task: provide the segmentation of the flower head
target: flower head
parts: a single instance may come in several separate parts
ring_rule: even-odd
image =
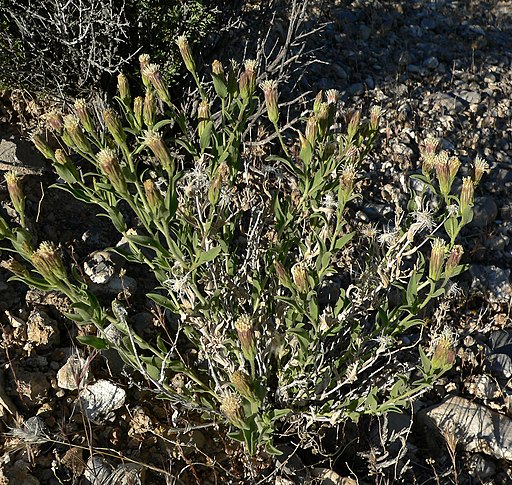
[[[169,172],[174,170],[174,161],[173,161],[169,150],[167,146],[164,142],[161,135],[157,132],[151,131],[146,133],[145,142],[149,147],[155,156],[160,162],[165,170]]]
[[[292,277],[294,283],[299,292],[305,294],[310,290],[310,285],[308,276],[308,272],[304,263],[299,262],[294,265],[291,269]]]
[[[34,144],[37,149],[46,159],[53,160],[54,158],[54,151],[49,145],[40,135],[36,134],[34,134],[31,138],[32,143]]]
[[[91,134],[95,134],[95,128],[87,104],[84,99],[77,99],[74,104],[76,114],[82,125],[87,133]]]
[[[438,281],[441,275],[445,258],[446,246],[445,242],[441,239],[437,238],[432,242],[432,246],[429,264],[429,277],[434,281]]]
[[[196,68],[194,59],[186,36],[182,35],[177,38],[176,42],[177,44],[186,67],[191,73],[195,73]]]
[[[477,156],[474,162],[474,181],[475,185],[479,184],[480,181],[484,173],[486,173],[490,171],[489,164],[479,156]]]
[[[221,404],[220,408],[221,412],[225,415],[229,422],[238,428],[243,429],[246,427],[244,412],[241,401],[239,397],[232,393],[228,393],[221,398]]]
[[[109,108],[103,111],[103,117],[107,128],[110,133],[118,145],[122,146],[126,145],[126,132],[125,132],[120,119],[117,113],[113,109]]]
[[[101,171],[107,178],[116,191],[120,194],[123,195],[127,194],[127,184],[119,163],[116,152],[108,147],[99,151],[97,157]]]
[[[277,101],[277,88],[278,84],[276,80],[266,80],[260,84],[260,88],[263,90],[264,94],[268,117],[270,121],[274,124],[276,124],[279,118],[279,111]]]
[[[243,355],[249,362],[253,362],[255,358],[256,354],[256,342],[254,328],[254,324],[252,319],[248,314],[243,314],[236,320],[234,325],[239,339]]]
[[[144,104],[144,99],[140,96],[138,96],[134,99],[133,106],[134,117],[137,129],[140,130],[142,129],[143,118]]]
[[[64,132],[62,138],[66,144],[72,148],[75,148],[80,151],[84,153],[91,153],[92,151],[91,146],[82,129],[80,125],[79,119],[74,115],[69,114],[64,117]]]
[[[162,101],[169,105],[172,105],[169,92],[167,87],[164,82],[160,70],[160,66],[156,64],[149,64],[144,68],[143,72],[144,76],[148,79]]]
[[[226,98],[228,90],[227,89],[227,82],[224,70],[222,63],[218,60],[214,60],[212,64],[212,74],[215,92],[222,99]]]
[[[59,254],[55,245],[50,242],[46,241],[41,243],[38,249],[32,253],[32,258],[31,256],[32,263],[38,272],[46,279],[51,282],[64,281],[68,278],[66,272],[62,259]]]
[[[130,88],[127,77],[122,73],[120,73],[117,78],[117,84],[118,88],[119,96],[124,105],[128,107],[131,102],[131,97]]]
[[[15,172],[11,171],[5,173],[4,177],[6,181],[9,195],[14,208],[23,220],[24,217],[25,207],[25,196],[22,187],[21,183],[21,179],[17,176]]]
[[[230,380],[233,385],[240,394],[243,397],[249,400],[253,400],[255,397],[250,378],[245,372],[241,371],[235,371],[230,375]]]

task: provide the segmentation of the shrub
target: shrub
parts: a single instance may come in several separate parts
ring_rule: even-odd
[[[162,1],[130,0],[106,3],[100,0],[42,2],[3,0],[0,4],[0,53],[0,83],[6,87],[67,97],[81,93],[85,95],[108,92],[111,76],[122,71],[130,71],[130,65],[135,73],[135,62],[139,46],[143,49],[154,48],[156,60],[165,66],[165,72],[170,75],[175,69],[179,57],[172,39],[183,33],[191,35],[195,39],[200,39],[207,33],[214,20],[214,9],[207,9],[201,0],[186,0],[176,4]]]
[[[381,110],[374,108],[365,122],[358,111],[347,114],[345,121],[337,119],[338,94],[334,89],[317,96],[293,147],[283,139],[277,82],[266,80],[260,84],[272,133],[261,148],[245,128],[258,109],[257,65],[247,60],[243,69],[213,62],[211,87],[200,85],[187,41],[181,37],[178,44],[186,66],[198,86],[198,106],[195,119],[187,119],[174,104],[159,69],[145,55],[141,59],[145,96],[132,99],[125,77],[119,76],[119,111],[108,109],[96,120],[83,101],[76,101],[74,113],[62,117],[54,112],[48,120],[63,146],[55,151],[37,134],[33,141],[65,183],[56,185],[83,202],[97,205],[123,237],[124,245],[110,249],[152,271],[159,285],[146,296],[169,312],[164,328],[155,329],[155,340],[145,340],[132,329],[126,303],[116,298],[109,309],[102,306],[76,268],[66,269],[57,246],[43,241],[38,247],[24,226],[24,198],[20,181],[11,174],[8,179],[9,192],[22,224],[12,229],[1,219],[0,233],[20,257],[3,263],[16,279],[43,290],[58,289],[72,301],[74,312],[67,316],[79,325],[94,324],[97,332],[79,340],[96,348],[115,348],[126,363],[141,373],[160,396],[185,409],[199,411],[205,419],[226,420],[232,427],[231,437],[243,442],[251,455],[262,447],[274,454],[276,432],[299,432],[301,439],[313,439],[320,427],[401,408],[432,385],[435,379],[451,367],[454,357],[451,333],[442,331],[424,351],[415,328],[423,329],[429,303],[445,295],[451,279],[461,272],[462,247],[456,243],[460,229],[472,219],[473,189],[487,167],[479,160],[473,180],[465,177],[459,196],[452,189],[460,163],[437,149],[436,141],[428,138],[422,152],[422,173],[415,176],[422,188],[403,209],[397,199],[394,220],[381,227],[359,224],[354,215],[364,179],[362,165],[377,136]],[[404,333],[413,336],[412,345],[403,345]],[[137,215],[138,225],[129,226],[130,213]],[[76,163],[68,156],[74,152],[81,157]]]

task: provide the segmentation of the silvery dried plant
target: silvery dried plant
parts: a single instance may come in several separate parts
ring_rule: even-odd
[[[22,224],[12,229],[0,218],[0,233],[18,257],[4,263],[16,279],[43,290],[58,289],[73,302],[74,313],[67,315],[79,325],[94,323],[96,333],[80,340],[94,348],[115,348],[124,361],[143,374],[157,392],[180,409],[199,410],[205,419],[224,420],[234,429],[230,436],[243,442],[251,455],[262,447],[271,453],[279,453],[273,444],[276,433],[299,433],[302,439],[314,438],[320,427],[402,408],[427,389],[454,361],[453,343],[443,338],[425,352],[418,339],[406,348],[401,336],[423,326],[429,303],[444,296],[451,279],[461,273],[463,249],[456,241],[461,228],[471,220],[475,180],[464,179],[460,195],[451,193],[460,163],[439,151],[431,139],[422,153],[422,192],[415,193],[408,208],[396,206],[394,219],[379,226],[360,226],[351,215],[361,195],[362,165],[377,137],[381,109],[373,108],[367,121],[359,111],[348,115],[343,130],[335,132],[339,96],[336,90],[318,94],[293,147],[280,129],[279,85],[270,79],[257,86],[257,64],[247,60],[244,65],[213,63],[211,85],[201,84],[186,38],[178,39],[179,49],[197,87],[198,105],[196,119],[187,118],[177,106],[157,67],[146,54],[140,57],[144,94],[134,97],[124,76],[119,76],[119,110],[107,109],[97,120],[83,101],[77,101],[74,113],[49,115],[50,126],[62,144],[55,152],[39,134],[33,137],[34,144],[51,163],[64,183],[57,185],[81,201],[98,206],[127,243],[114,249],[130,262],[142,264],[157,278],[158,286],[146,296],[173,316],[152,342],[144,339],[131,327],[129,310],[117,299],[110,309],[102,307],[77,270],[65,267],[57,245],[43,241],[38,247],[24,225],[22,181],[10,176],[14,204]],[[278,146],[265,146],[264,161],[251,152],[246,124],[260,103],[260,88]],[[129,224],[128,211],[136,215],[136,226]]]

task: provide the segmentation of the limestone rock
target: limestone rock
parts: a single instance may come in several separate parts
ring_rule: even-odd
[[[428,426],[436,429],[442,434],[448,435],[454,434],[457,441],[466,451],[482,453],[493,456],[498,459],[512,460],[512,420],[506,416],[498,414],[479,404],[457,396],[451,396],[443,402],[430,408],[422,410],[417,417]]]

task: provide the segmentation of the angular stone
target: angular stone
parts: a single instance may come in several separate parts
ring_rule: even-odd
[[[21,175],[31,174],[36,175],[42,174],[45,169],[47,169],[47,165],[32,145],[28,142],[12,136],[9,140],[4,139],[0,141],[0,170],[11,170]]]
[[[88,418],[94,422],[100,422],[105,419],[109,420],[114,418],[113,412],[125,404],[126,393],[123,389],[105,380],[99,380],[95,383],[87,386],[80,394],[80,398],[82,402],[83,409]]]
[[[440,404],[421,411],[418,415],[418,419],[425,423],[428,427],[436,429],[442,434],[454,434],[457,441],[467,452],[479,452],[491,455],[498,459],[512,460],[512,420],[506,416],[502,415],[490,410],[486,407],[457,396],[451,396]]]

